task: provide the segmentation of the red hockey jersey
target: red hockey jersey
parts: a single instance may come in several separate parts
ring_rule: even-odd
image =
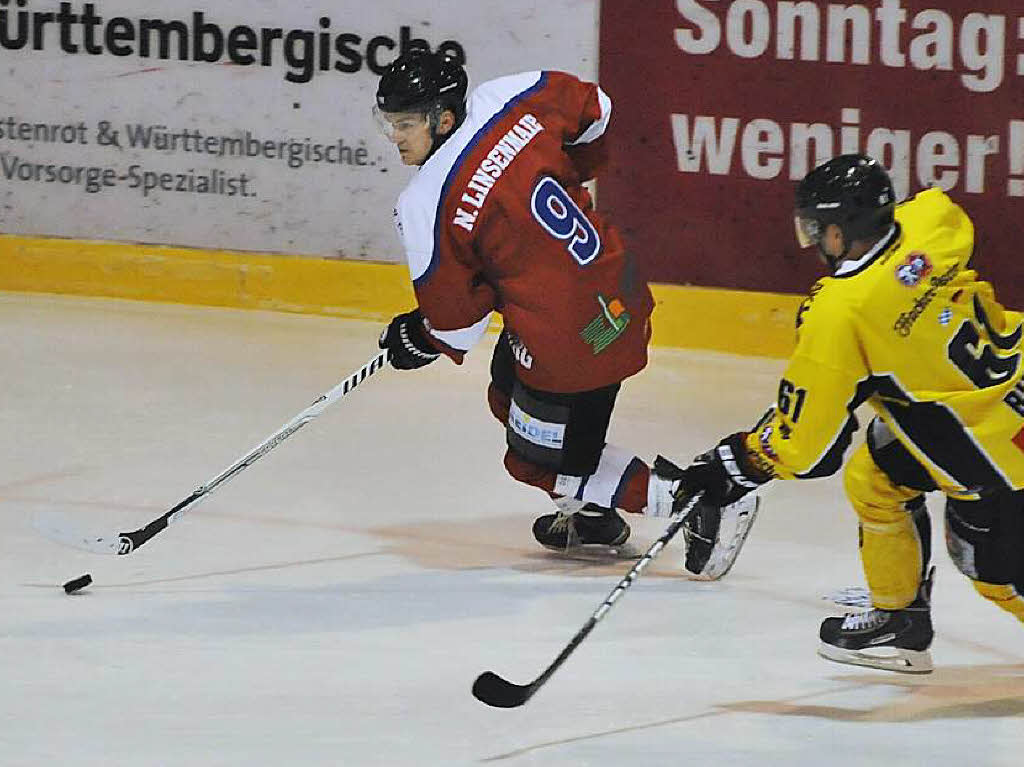
[[[396,223],[405,248],[418,303],[432,333],[456,361],[484,335],[492,310],[500,312],[516,353],[518,378],[532,388],[555,392],[584,391],[615,383],[639,371],[646,363],[653,299],[644,277],[624,247],[617,231],[597,212],[583,183],[592,176],[592,165],[611,112],[611,101],[598,87],[561,72],[531,72],[499,78],[477,87],[468,99],[466,120],[422,167],[397,200]]]

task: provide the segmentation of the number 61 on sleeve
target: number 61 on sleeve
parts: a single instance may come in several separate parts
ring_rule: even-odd
[[[803,408],[807,393],[806,389],[797,387],[791,382],[786,379],[781,379],[778,392],[778,408],[781,413],[790,416],[791,420],[795,423],[799,420]]]

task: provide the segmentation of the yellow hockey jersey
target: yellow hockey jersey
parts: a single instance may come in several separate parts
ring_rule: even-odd
[[[753,463],[771,476],[787,479],[826,476],[838,470],[857,424],[852,411],[867,401],[946,493],[963,498],[1024,486],[1024,369],[1022,362],[1022,315],[997,304],[992,287],[968,267],[974,244],[973,224],[963,210],[939,189],[930,189],[896,207],[894,227],[860,260],[843,262],[834,275],[816,282],[797,314],[797,346],[780,383],[777,402],[745,440]]]

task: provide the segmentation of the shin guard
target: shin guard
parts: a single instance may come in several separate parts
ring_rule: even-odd
[[[907,607],[917,596],[922,577],[930,556],[930,523],[923,497],[919,491],[897,485],[876,465],[866,446],[862,446],[849,462],[844,476],[846,492],[860,520],[860,547],[862,563],[874,606],[881,609],[894,610]]]

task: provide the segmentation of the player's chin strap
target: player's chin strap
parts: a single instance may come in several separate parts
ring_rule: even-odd
[[[845,258],[849,250],[849,246],[845,247],[843,253],[838,256],[833,256],[828,253],[819,241],[817,248],[821,257],[827,265],[831,274],[835,275],[840,265]]]
[[[682,529],[686,547],[684,568],[693,578],[703,580],[717,580],[727,574],[734,564],[756,518],[759,507],[760,499],[752,495],[746,495],[734,503],[722,508],[699,501],[686,512]],[[659,455],[654,464],[648,487],[648,505],[644,513],[651,516],[671,516],[678,510],[687,508],[690,498],[677,495],[681,469]]]

